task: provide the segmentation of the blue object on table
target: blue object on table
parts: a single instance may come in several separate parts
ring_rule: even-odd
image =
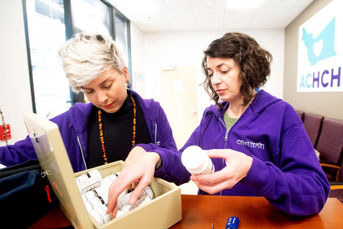
[[[237,229],[239,225],[239,218],[237,217],[229,217],[226,223],[226,227],[224,228],[229,229]]]

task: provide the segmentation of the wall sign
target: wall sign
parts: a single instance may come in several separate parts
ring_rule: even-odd
[[[297,87],[297,92],[332,92],[343,91],[343,16],[342,12],[343,6],[343,1],[334,0],[299,27],[298,50],[298,64]]]

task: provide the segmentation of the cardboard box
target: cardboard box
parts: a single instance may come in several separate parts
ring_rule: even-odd
[[[42,167],[48,175],[49,180],[56,194],[60,201],[60,206],[63,211],[75,228],[150,228],[166,228],[170,227],[182,219],[181,200],[181,193],[180,188],[173,184],[154,177],[150,185],[154,193],[155,198],[150,202],[131,211],[102,225],[98,224],[94,218],[89,215],[83,202],[75,178],[91,170],[96,169],[99,171],[103,178],[120,171],[123,169],[123,162],[119,161],[76,173],[74,173],[64,146],[60,133],[56,124],[33,113],[25,113],[24,120],[39,160]]]

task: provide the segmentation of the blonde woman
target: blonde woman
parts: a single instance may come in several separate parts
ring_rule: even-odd
[[[129,154],[133,155],[137,152],[147,152],[159,147],[176,150],[176,146],[168,120],[160,104],[152,99],[147,100],[142,98],[139,94],[129,88],[129,73],[124,61],[111,37],[100,34],[82,32],[77,34],[67,42],[60,52],[65,73],[73,90],[77,92],[82,91],[91,103],[78,103],[74,105],[67,111],[51,119],[59,127],[70,161],[75,172],[119,160],[125,160]],[[31,141],[29,137],[12,145],[0,148],[0,163],[8,166],[28,160],[37,158]],[[158,160],[158,154],[151,153],[147,156]]]

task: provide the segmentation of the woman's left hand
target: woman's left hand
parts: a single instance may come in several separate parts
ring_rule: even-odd
[[[210,194],[213,194],[221,191],[225,189],[230,189],[246,176],[251,167],[253,159],[249,156],[241,152],[229,149],[215,149],[206,151],[209,157],[214,158],[222,158],[226,161],[226,165],[223,169],[212,174],[192,175],[190,178],[200,189]]]

